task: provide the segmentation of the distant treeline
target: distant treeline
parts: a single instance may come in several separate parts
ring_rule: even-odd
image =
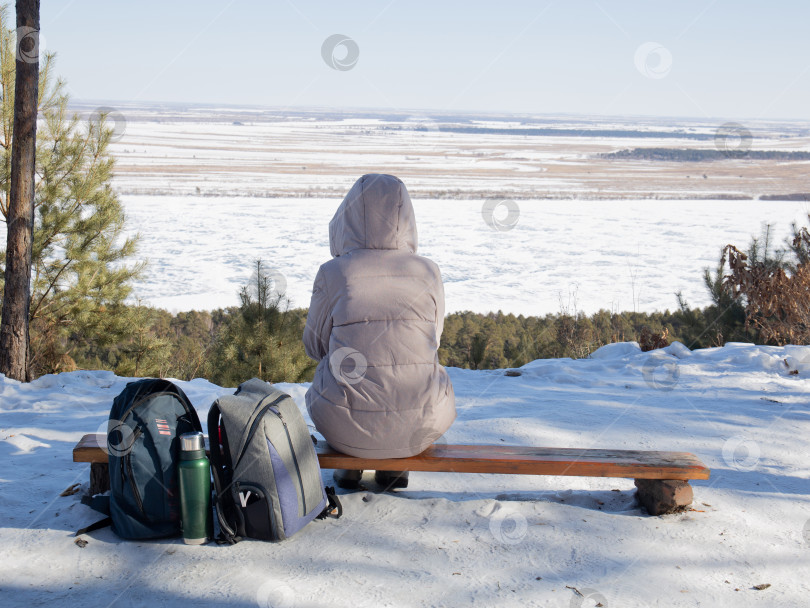
[[[702,162],[744,158],[744,159],[757,160],[804,161],[810,160],[810,151],[755,150],[731,150],[725,151],[714,149],[688,149],[666,148],[633,148],[610,153],[598,154],[599,158],[609,159],[665,161],[676,162]]]
[[[774,194],[766,195],[760,195],[759,199],[766,201],[799,201],[810,202],[810,192],[804,192],[802,193]]]
[[[275,382],[310,382],[316,365],[305,356],[302,339],[307,309],[269,310],[267,319],[261,322],[262,312],[254,303],[250,312],[244,306],[205,312],[184,312],[173,315],[164,310],[139,306],[118,312],[136,320],[135,332],[125,340],[102,345],[89,343],[77,337],[70,350],[70,358],[61,360],[58,368],[44,371],[67,371],[78,368],[108,369],[125,376],[160,376],[188,380],[201,376],[223,386],[234,386],[251,375]],[[566,313],[531,316],[497,313],[482,314],[470,312],[453,313],[446,317],[438,358],[443,365],[471,369],[497,369],[521,366],[535,359],[560,357],[583,358],[604,344],[620,341],[638,341],[649,348],[662,341],[678,340],[693,348],[720,345],[725,340],[752,341],[754,336],[742,327],[742,319],[732,319],[732,329],[715,306],[698,311],[682,305],[682,310],[650,313],[632,312],[614,313],[604,310],[591,315]]]
[[[222,386],[235,386],[253,376],[276,382],[299,382],[312,380],[315,364],[305,354],[302,339],[307,310],[301,309],[288,310],[262,309],[253,303],[246,307],[232,307],[210,311],[194,311],[172,314],[166,310],[134,305],[112,312],[132,319],[131,333],[123,339],[101,343],[88,341],[77,335],[72,336],[65,346],[69,354],[51,362],[52,366],[39,369],[39,373],[67,371],[78,369],[106,369],[122,376],[149,377],[167,377],[185,380],[204,378]]]
[[[710,306],[703,309],[691,309],[682,301],[680,310],[650,313],[638,312],[613,312],[602,310],[591,315],[559,313],[539,317],[497,313],[481,314],[469,312],[455,313],[447,316],[439,354],[442,365],[474,369],[496,369],[521,366],[533,360],[564,357],[584,358],[603,345],[616,342],[638,341],[644,350],[660,347],[676,339],[692,349],[721,345],[726,341],[753,341],[755,335],[743,328],[744,320]]]

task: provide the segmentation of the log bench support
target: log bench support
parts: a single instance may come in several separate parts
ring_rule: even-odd
[[[692,503],[693,493],[689,479],[708,479],[711,471],[693,454],[681,452],[555,448],[493,445],[453,445],[435,444],[422,453],[409,458],[391,459],[359,458],[333,451],[327,446],[316,447],[321,469],[335,469],[417,471],[473,473],[549,475],[595,477],[634,478],[639,503],[650,515],[661,515],[684,510]],[[103,493],[109,489],[109,475],[104,434],[88,434],[73,449],[73,461],[91,463],[90,494]]]
[[[635,485],[637,489],[637,498],[641,506],[645,508],[650,515],[660,515],[682,511],[691,505],[693,501],[693,490],[688,481],[680,480],[665,480],[635,479]]]
[[[96,462],[92,462],[90,470],[90,481],[89,492],[91,496],[107,492],[110,488],[109,466],[107,462],[100,463]]]

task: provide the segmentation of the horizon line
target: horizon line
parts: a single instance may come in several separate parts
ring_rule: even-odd
[[[383,113],[395,114],[417,118],[427,113],[473,117],[534,117],[558,118],[562,117],[583,119],[666,120],[685,121],[715,124],[719,121],[748,121],[756,123],[810,123],[810,118],[766,118],[719,116],[713,117],[681,115],[631,114],[597,114],[562,112],[524,112],[493,110],[452,110],[432,108],[396,108],[365,106],[342,106],[338,107],[315,105],[303,105],[293,106],[285,105],[243,104],[190,101],[130,100],[102,98],[72,98],[68,97],[68,106],[76,105],[81,106],[100,104],[109,104],[144,109],[150,109],[164,106],[177,108],[224,109],[232,110],[245,109],[282,112],[319,113],[339,113],[360,114]]]

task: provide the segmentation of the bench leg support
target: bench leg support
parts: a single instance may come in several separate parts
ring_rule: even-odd
[[[90,495],[93,495],[103,493],[110,489],[109,467],[107,463],[91,463],[90,474]]]
[[[638,489],[637,494],[639,502],[647,511],[651,515],[660,515],[682,511],[693,502],[693,490],[688,481],[678,480],[635,479],[635,484]]]

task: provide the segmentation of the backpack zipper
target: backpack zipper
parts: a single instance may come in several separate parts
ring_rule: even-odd
[[[232,470],[236,470],[245,454],[256,431],[260,422],[268,410],[279,403],[284,399],[288,397],[288,395],[284,394],[277,398],[272,402],[264,407],[254,419],[243,447],[234,465]]]
[[[137,427],[134,432],[130,449],[121,461],[122,470],[125,464],[126,466],[127,476],[136,504],[143,515],[146,515],[141,496],[136,484],[130,458],[131,452],[134,447],[135,442],[142,433],[141,427]]]
[[[293,461],[296,471],[301,491],[304,515],[308,514],[307,513],[306,500],[303,482],[297,458],[291,437],[286,423],[280,411],[270,409],[274,414],[278,416],[282,423],[287,437],[291,453],[292,453]]]

